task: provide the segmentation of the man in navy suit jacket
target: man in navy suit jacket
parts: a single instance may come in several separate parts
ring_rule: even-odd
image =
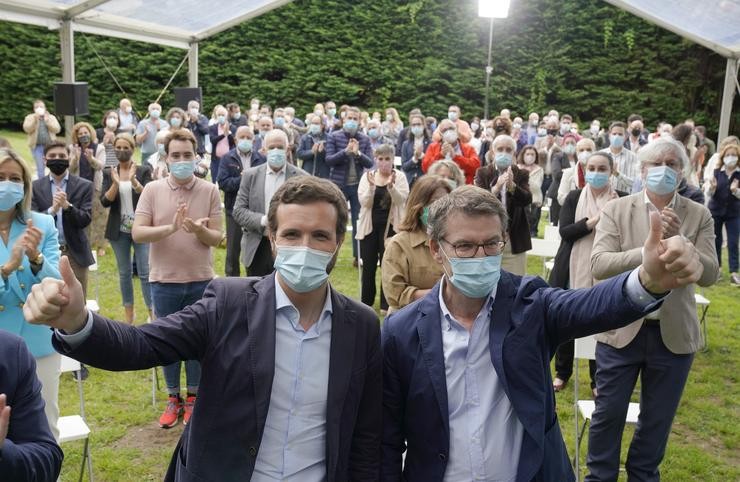
[[[41,385],[35,373],[35,362],[22,339],[0,329],[0,481],[53,481],[58,477],[64,455],[52,436],[44,411],[44,402],[41,396]]]
[[[549,364],[557,346],[565,341],[622,326],[658,307],[666,291],[697,280],[703,271],[694,247],[680,237],[661,241],[660,216],[651,217],[652,236],[645,243],[642,267],[583,290],[566,291],[549,288],[542,279],[516,276],[499,269],[505,240],[507,212],[491,192],[466,185],[432,204],[429,214],[430,249],[435,260],[444,266],[445,276],[428,295],[387,318],[383,326],[384,392],[382,480],[432,481],[506,480],[510,482],[575,480],[557,420]]]
[[[45,279],[26,302],[24,314],[31,323],[44,323],[57,328],[54,340],[55,347],[88,364],[111,370],[141,369],[196,358],[203,368],[197,406],[171,461],[166,480],[189,481],[299,480],[304,481],[379,480],[382,402],[380,336],[378,318],[372,310],[330,289],[327,280],[345,233],[348,216],[346,202],[340,190],[329,181],[303,175],[285,182],[274,194],[267,217],[270,236],[276,255],[276,274],[261,278],[220,278],[211,282],[202,299],[181,311],[139,327],[117,323],[86,311],[84,299],[65,259],[61,264],[62,281]]]

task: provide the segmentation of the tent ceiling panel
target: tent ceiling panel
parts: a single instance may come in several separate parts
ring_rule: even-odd
[[[675,33],[702,45],[726,57],[740,58],[740,0],[673,0],[669,1],[661,0],[606,0],[610,3]]]
[[[109,32],[111,36],[185,48],[192,42],[201,40],[246,20],[258,16],[287,3],[292,0],[210,0],[206,2],[196,0],[0,0],[0,20],[4,20],[39,25],[54,29],[59,27],[61,21],[67,19],[73,22],[76,30],[103,35]]]

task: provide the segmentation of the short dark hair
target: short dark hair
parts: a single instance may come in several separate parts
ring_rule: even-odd
[[[232,103],[228,103],[226,106],[227,111],[231,112],[232,111],[236,109],[240,108],[238,104],[233,102]]]
[[[619,127],[623,129],[626,129],[626,126],[624,122],[620,121],[614,121],[610,123],[609,128],[609,133],[615,127]]]
[[[629,124],[636,120],[643,121],[643,117],[641,115],[634,113],[628,117],[627,122]]]
[[[560,120],[561,122],[567,120],[571,121],[572,123],[572,116],[569,115],[569,114],[565,114],[561,116]]]
[[[268,209],[267,220],[269,232],[274,235],[277,231],[277,210],[281,204],[307,204],[317,202],[326,202],[334,206],[337,213],[336,234],[338,241],[343,239],[346,232],[348,218],[347,201],[341,190],[331,181],[312,176],[294,176],[283,183],[273,196]]]
[[[56,148],[63,148],[69,156],[70,152],[69,148],[65,142],[58,140],[54,140],[45,145],[44,148],[43,153],[45,157],[49,150]]]
[[[176,129],[171,129],[166,136],[164,141],[165,151],[169,155],[169,146],[170,142],[174,140],[179,141],[186,141],[190,142],[193,147],[193,152],[196,152],[197,146],[197,141],[192,133],[189,129],[181,128]]]

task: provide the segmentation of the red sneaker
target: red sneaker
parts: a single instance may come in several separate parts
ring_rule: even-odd
[[[165,410],[159,419],[159,424],[161,428],[170,428],[176,425],[179,417],[183,410],[183,399],[178,395],[176,396],[169,396],[166,408]]]
[[[186,401],[185,399],[184,407],[183,424],[186,425],[188,424],[192,415],[194,407],[196,400],[196,396],[187,396]]]

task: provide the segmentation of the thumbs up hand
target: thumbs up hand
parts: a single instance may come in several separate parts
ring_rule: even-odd
[[[644,244],[643,251],[643,261],[639,271],[640,282],[649,292],[657,294],[694,283],[699,280],[703,272],[703,266],[700,261],[698,252],[691,242],[678,235],[662,240],[663,232],[661,213],[651,206],[650,219],[650,232]]]
[[[59,267],[62,279],[44,278],[41,282],[34,285],[28,296],[23,308],[24,317],[30,324],[43,324],[61,330],[69,334],[76,332],[83,328],[87,320],[87,312],[81,284],[75,277],[67,257],[63,256],[60,260]]]

